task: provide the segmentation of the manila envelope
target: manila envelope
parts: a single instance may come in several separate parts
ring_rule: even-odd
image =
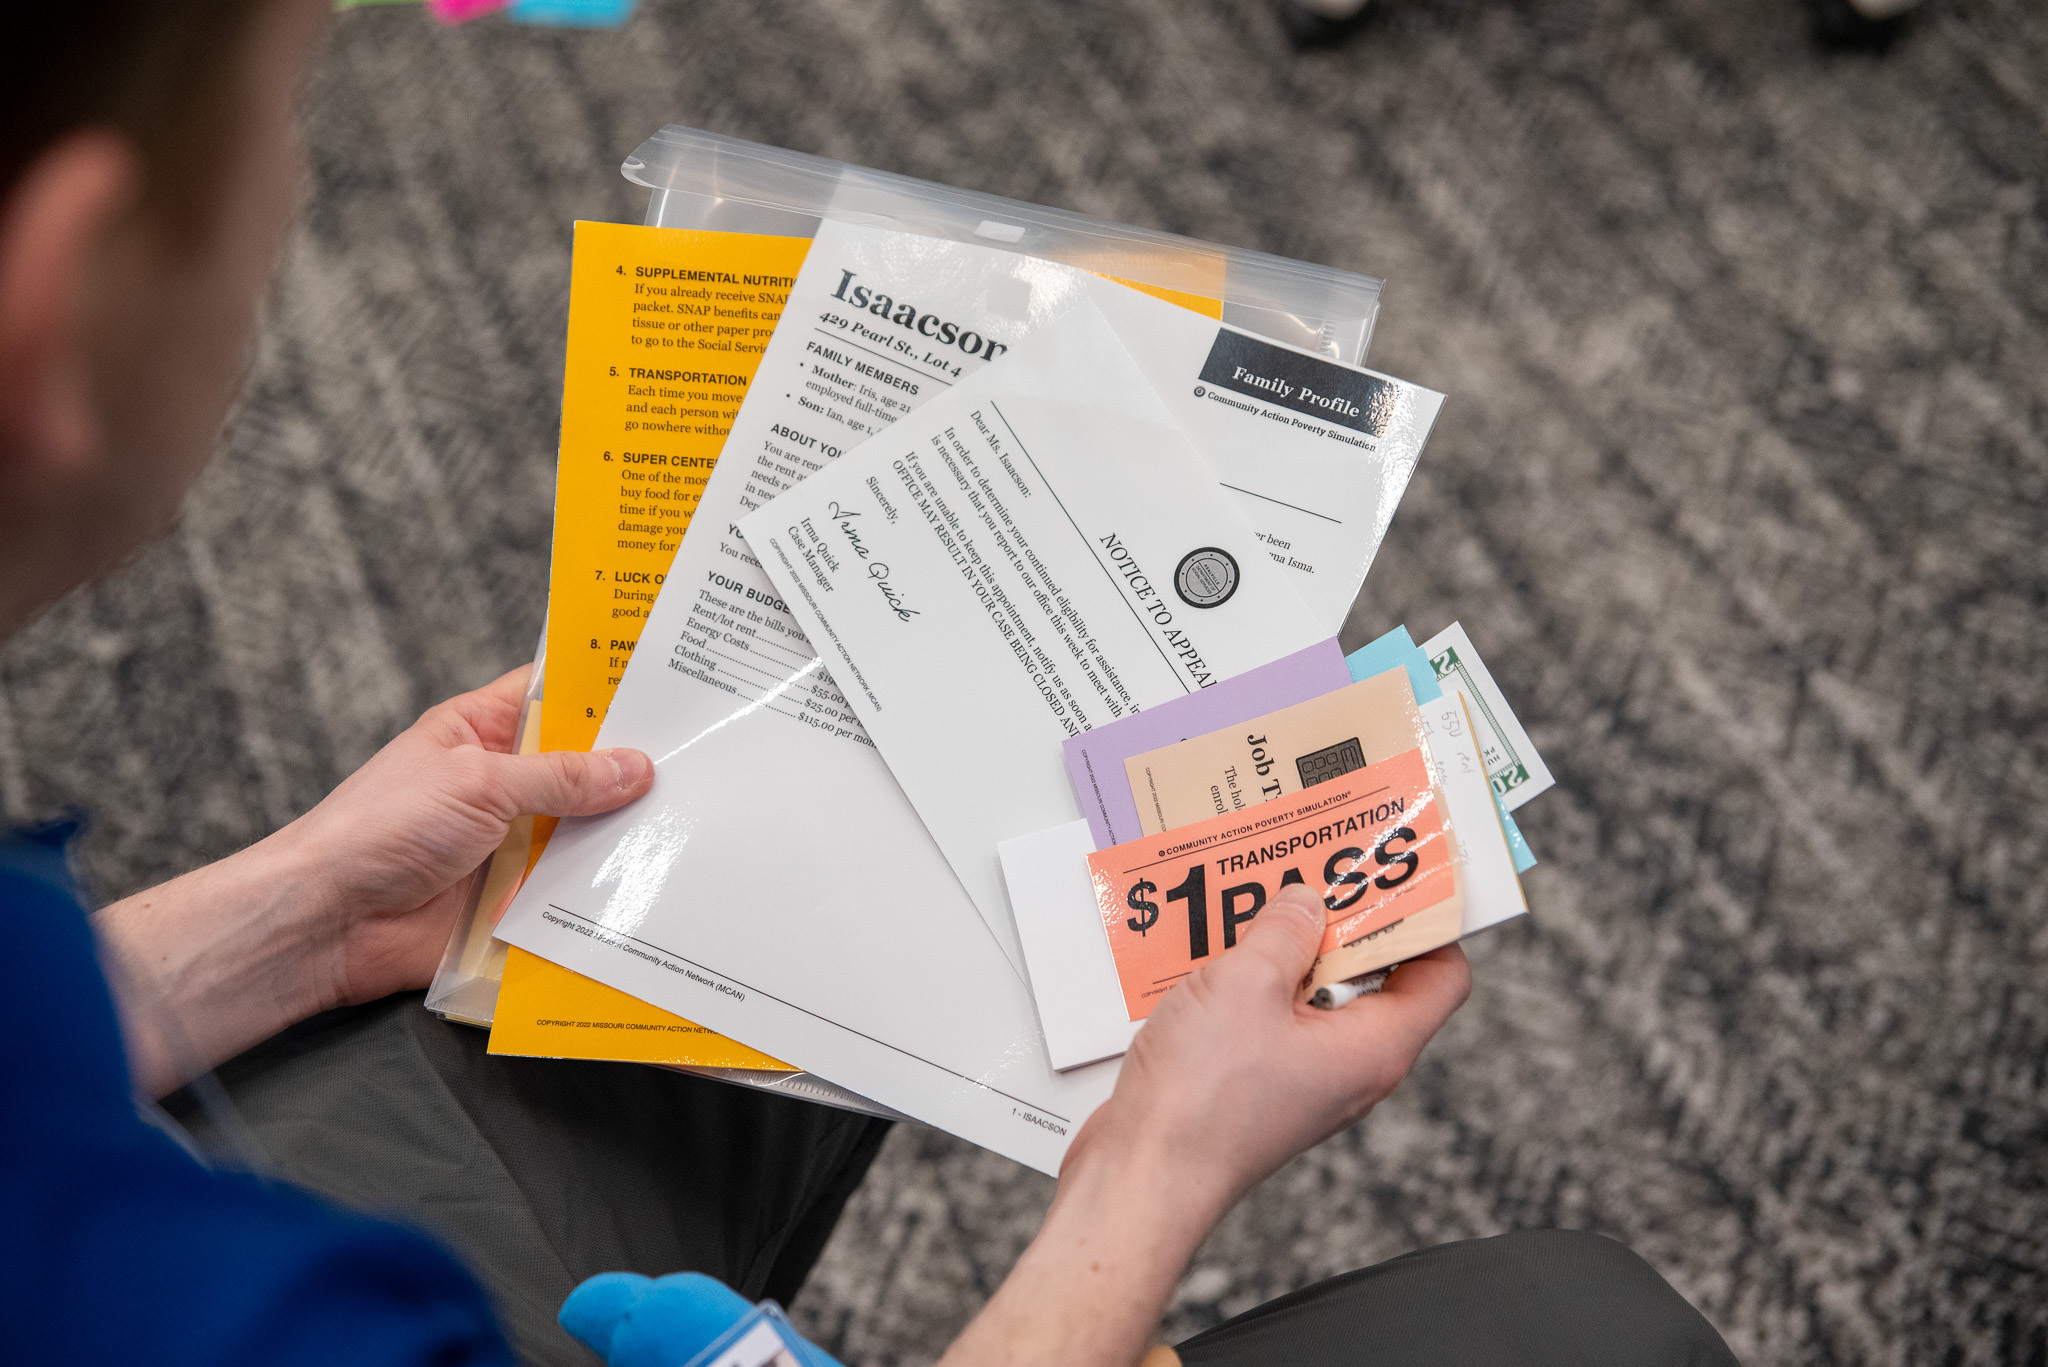
[[[1255,806],[1352,773],[1428,744],[1423,721],[1406,670],[1395,668],[1365,680],[1245,722],[1126,759],[1125,765],[1143,833],[1151,835]]]

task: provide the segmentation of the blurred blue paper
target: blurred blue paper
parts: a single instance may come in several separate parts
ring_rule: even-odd
[[[635,0],[513,0],[504,13],[509,20],[522,24],[569,27],[614,28],[624,24],[635,8]]]
[[[1426,653],[1414,643],[1405,625],[1400,625],[1347,656],[1346,663],[1354,681],[1362,681],[1398,667],[1406,668],[1418,705],[1434,701],[1441,697],[1441,689]],[[1494,799],[1516,872],[1520,874],[1534,867],[1537,861],[1514,820],[1495,792]]]
[[[1425,652],[1414,643],[1405,625],[1401,625],[1347,656],[1346,663],[1354,681],[1362,681],[1397,667],[1407,669],[1417,704],[1432,702],[1441,696],[1441,690]]]
[[[1516,874],[1525,873],[1538,862],[1522,835],[1516,822],[1496,794],[1495,798],[1496,806],[1510,851]]]

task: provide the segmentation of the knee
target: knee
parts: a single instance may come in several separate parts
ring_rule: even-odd
[[[1476,1243],[1486,1246],[1509,1284],[1518,1284],[1550,1312],[1583,1332],[1598,1324],[1604,1327],[1593,1336],[1606,1351],[1630,1344],[1638,1361],[1734,1365],[1735,1360],[1713,1326],[1654,1267],[1625,1245],[1613,1239],[1580,1231],[1546,1229],[1516,1231]]]
[[[1496,1254],[1533,1268],[1549,1268],[1561,1275],[1607,1280],[1652,1277],[1662,1282],[1655,1270],[1629,1247],[1615,1239],[1586,1231],[1547,1228],[1517,1230],[1475,1242],[1491,1248]]]

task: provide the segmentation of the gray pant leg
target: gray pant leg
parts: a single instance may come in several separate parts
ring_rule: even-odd
[[[1237,1367],[1256,1363],[1290,1367],[1553,1367],[1735,1367],[1736,1359],[1712,1326],[1644,1261],[1618,1242],[1593,1235],[1556,1230],[1520,1232],[1426,1249],[1311,1286],[1253,1309],[1178,1346],[1186,1367]]]
[[[305,1023],[220,1068],[217,1076],[277,1175],[348,1205],[398,1217],[442,1237],[488,1285],[522,1361],[583,1367],[595,1360],[554,1324],[560,1302],[579,1281],[599,1271],[702,1271],[725,1280],[747,1297],[792,1300],[889,1127],[886,1122],[640,1065],[492,1057],[481,1031],[437,1020],[409,994]],[[189,1093],[166,1104],[204,1146],[218,1149],[220,1137]]]

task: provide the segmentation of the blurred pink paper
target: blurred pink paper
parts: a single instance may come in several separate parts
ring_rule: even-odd
[[[460,24],[506,8],[511,0],[426,0],[427,9],[440,21],[447,24]]]

